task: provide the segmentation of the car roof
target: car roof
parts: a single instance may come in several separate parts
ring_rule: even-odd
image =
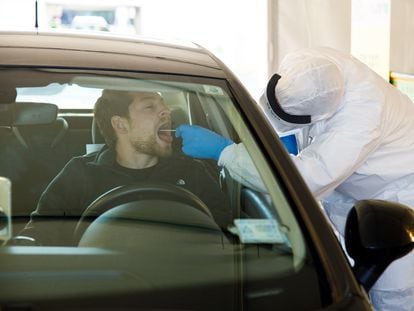
[[[182,74],[216,78],[226,78],[225,68],[205,49],[195,44],[186,44],[153,39],[147,39],[136,36],[122,36],[104,33],[81,33],[61,31],[36,32],[32,31],[0,31],[0,65],[11,66],[35,66],[69,68],[79,68],[117,70],[128,70],[143,72]]]

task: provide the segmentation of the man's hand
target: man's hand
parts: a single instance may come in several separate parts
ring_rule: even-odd
[[[182,150],[186,155],[197,158],[208,159],[213,159],[218,160],[223,149],[228,146],[234,143],[233,141],[229,139],[219,135],[214,132],[199,126],[185,124],[180,126],[176,130],[176,137],[181,137],[183,141],[183,145]]]

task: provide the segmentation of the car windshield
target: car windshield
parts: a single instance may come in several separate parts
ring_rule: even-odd
[[[136,306],[146,307],[185,306],[189,308],[238,309],[248,300],[255,303],[275,301],[274,307],[319,308],[326,302],[326,288],[321,287],[321,274],[275,171],[268,163],[226,80],[181,75],[52,68],[3,68],[0,72],[1,90],[0,94],[1,150],[0,175],[11,183],[2,183],[3,210],[9,210],[10,225],[0,231],[5,242],[0,251],[0,279],[2,300],[13,302],[31,300],[71,298],[84,299],[99,295],[132,294],[143,299]],[[268,193],[244,186],[213,160],[193,159],[182,154],[182,140],[174,134],[184,124],[201,126],[244,146],[249,154],[245,164],[252,163]],[[149,128],[148,135],[159,145],[171,143],[171,153],[157,155],[155,164],[143,169],[133,169],[117,161],[116,150],[109,144],[102,124],[94,116],[95,103],[107,100],[122,105],[125,94],[136,99],[145,97],[146,106],[128,110],[129,114],[110,119],[114,128],[138,150],[145,144],[131,135],[123,136],[125,125],[139,136]],[[163,121],[154,121],[152,112],[159,103],[167,116]],[[240,176],[248,181],[251,176]]]

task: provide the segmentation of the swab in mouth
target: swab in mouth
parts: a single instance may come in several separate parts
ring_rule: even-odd
[[[175,130],[167,129],[159,129],[158,132],[158,137],[163,141],[167,143],[171,143],[173,140],[173,136],[172,132],[175,132]]]

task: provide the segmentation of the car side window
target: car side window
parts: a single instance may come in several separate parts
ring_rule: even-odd
[[[8,262],[5,273],[20,276],[22,266],[30,273],[43,276],[34,279],[32,296],[39,299],[46,291],[55,298],[74,297],[86,298],[107,293],[134,293],[134,297],[139,297],[143,307],[157,307],[159,303],[167,301],[170,307],[182,307],[181,301],[188,301],[188,308],[267,310],[269,306],[284,309],[305,309],[320,308],[330,301],[328,284],[319,261],[284,191],[276,172],[269,164],[238,105],[224,80],[170,75],[82,70],[71,70],[43,68],[38,70],[23,68],[0,70],[0,78],[6,80],[8,76],[27,77],[17,86],[17,96],[13,105],[25,103],[57,107],[56,120],[47,124],[26,125],[26,134],[34,140],[23,148],[12,123],[0,138],[4,147],[0,156],[19,169],[12,172],[7,166],[0,169],[11,182],[12,196],[25,199],[12,200],[11,219],[14,237],[27,234],[26,239],[18,238],[0,250],[0,260]],[[96,101],[109,91],[119,103],[125,94],[142,94],[163,100],[169,111],[149,126],[148,135],[153,143],[172,151],[163,153],[153,166],[138,171],[118,162],[114,149],[106,145],[93,152],[85,153],[85,145],[92,144],[93,108]],[[174,135],[181,124],[199,125],[230,139],[245,153],[244,161],[232,163],[239,166],[237,177],[215,161],[207,159],[192,159],[184,154],[182,140]],[[7,291],[8,301],[19,301],[19,291]],[[148,118],[137,124],[127,123],[130,119],[120,116],[131,129],[138,129]],[[40,159],[47,159],[48,166],[54,165],[50,172],[40,168]],[[13,283],[19,288],[26,288],[21,277]],[[33,233],[41,226],[42,234]],[[69,279],[74,286],[65,286]],[[68,176],[72,177],[69,182],[63,180]],[[251,172],[258,172],[254,179]]]
[[[244,302],[251,308],[261,309],[270,304],[292,308],[307,308],[311,306],[318,308],[329,300],[326,287],[320,286],[321,282],[327,284],[323,279],[324,275],[313,256],[290,205],[285,196],[279,184],[275,179],[247,127],[229,96],[224,96],[225,92],[222,90],[216,91],[217,96],[199,96],[204,114],[210,119],[209,124],[224,136],[230,137],[247,151],[242,162],[233,166],[237,169],[237,176],[233,176],[223,167],[221,174],[222,183],[231,199],[234,215],[233,224],[229,230],[239,243],[239,255],[243,264],[242,272],[243,280]],[[255,183],[260,183],[265,190],[258,191],[251,175],[251,170],[258,170],[259,180]],[[247,187],[243,180],[253,184],[253,188]],[[243,165],[247,166],[252,165],[251,169],[243,169]],[[293,297],[306,297],[302,301]]]

